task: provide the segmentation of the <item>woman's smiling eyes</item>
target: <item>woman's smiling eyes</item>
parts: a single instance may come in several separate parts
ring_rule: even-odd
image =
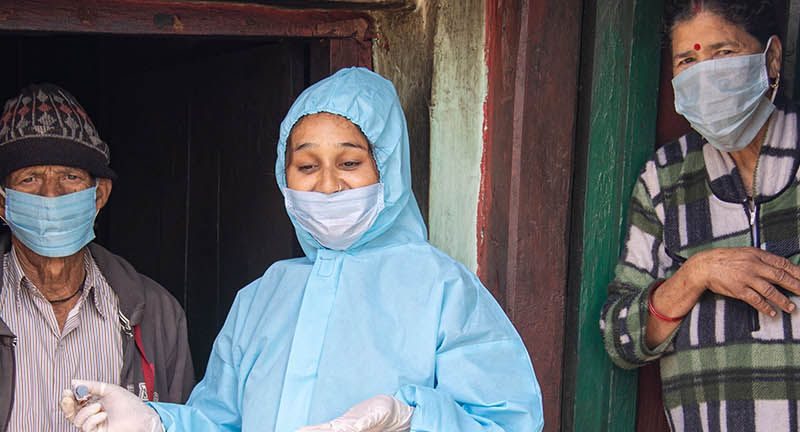
[[[358,168],[362,163],[361,161],[355,160],[350,160],[343,162],[341,165],[344,169],[351,170]]]
[[[351,171],[359,168],[364,162],[360,160],[349,159],[337,164],[338,168],[342,170]],[[302,163],[297,165],[296,166],[297,170],[303,173],[309,174],[314,172],[319,168],[319,164],[313,163]]]
[[[310,165],[302,165],[298,166],[298,170],[305,173],[309,173],[313,171],[317,166],[318,165],[312,165],[308,164]]]

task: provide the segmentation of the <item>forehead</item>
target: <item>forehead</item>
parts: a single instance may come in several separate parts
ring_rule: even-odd
[[[8,177],[13,177],[22,175],[39,174],[46,174],[50,173],[54,174],[68,172],[88,175],[88,171],[80,168],[61,165],[37,165],[35,166],[24,167],[11,172]]]
[[[732,42],[742,46],[760,46],[759,42],[742,27],[734,24],[717,14],[709,11],[703,11],[688,19],[675,24],[671,31],[672,48],[673,54],[690,49],[696,44],[704,46],[722,42]]]
[[[302,144],[300,141],[307,139],[344,141],[358,143],[365,143],[367,140],[359,127],[346,118],[335,114],[322,112],[303,116],[295,125],[290,133],[289,140],[293,145]]]

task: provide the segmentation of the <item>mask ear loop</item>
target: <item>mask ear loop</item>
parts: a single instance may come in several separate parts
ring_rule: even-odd
[[[94,183],[95,193],[95,201],[96,199],[96,191],[99,184],[99,178],[95,177],[94,176],[95,185]],[[96,219],[99,214],[100,211],[101,210],[96,208],[96,211],[94,217],[96,223]],[[95,205],[96,207],[96,202]]]
[[[4,186],[0,186],[0,196],[2,196],[3,200],[6,201],[6,195],[5,188]],[[4,216],[0,216],[0,220],[8,226],[10,227],[10,225]],[[4,208],[5,206],[5,201],[4,203]]]

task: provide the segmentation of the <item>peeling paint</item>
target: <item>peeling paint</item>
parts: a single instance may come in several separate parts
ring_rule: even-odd
[[[424,217],[428,220],[428,205],[430,169],[430,160],[429,156],[431,87],[433,63],[433,25],[436,21],[437,9],[429,6],[437,0],[418,1],[416,9],[399,12],[395,11],[377,12],[372,13],[376,27],[376,38],[373,43],[373,62],[376,71],[392,81],[397,89],[407,120],[411,145],[412,178],[415,194]]]
[[[485,39],[484,0],[440,1],[434,41],[434,68],[431,115],[431,157],[430,222],[431,242],[464,264],[474,272],[477,268],[477,237],[478,205],[483,151],[484,107],[487,91],[487,70],[484,53]]]

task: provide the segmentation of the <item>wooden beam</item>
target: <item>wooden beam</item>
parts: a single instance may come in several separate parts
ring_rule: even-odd
[[[0,0],[0,31],[35,31],[125,34],[181,35],[287,37],[352,38],[363,41],[373,38],[374,31],[372,19],[365,12],[312,10],[293,10],[254,4],[188,1],[142,0]]]
[[[311,8],[342,9],[382,10],[387,9],[414,9],[417,5],[415,0],[244,0],[245,3],[255,3],[267,5],[277,5],[285,7],[304,9]]]
[[[604,348],[598,325],[601,308],[607,297],[607,286],[612,279],[625,229],[625,217],[633,185],[644,162],[652,155],[655,139],[660,57],[660,26],[663,9],[663,0],[595,0],[587,4],[583,28],[585,32],[581,86],[584,90],[579,116],[578,155],[579,163],[575,178],[575,220],[570,274],[575,276],[570,283],[574,329],[570,329],[567,339],[578,342],[567,374],[576,380],[570,386],[574,395],[571,430],[616,431],[633,431],[636,420],[636,373],[613,366]]]
[[[562,431],[563,363],[571,186],[577,105],[582,0],[488,0],[487,5],[487,61],[489,70],[484,153],[478,223],[478,252],[479,276],[503,305],[528,347],[542,391],[546,431]]]
[[[783,42],[784,51],[783,74],[782,84],[786,86],[782,92],[789,97],[793,97],[797,99],[800,88],[797,84],[797,81],[800,76],[798,73],[798,68],[800,64],[797,51],[800,38],[800,0],[789,0],[788,8],[788,12],[784,15],[787,19],[786,26],[786,33]]]

